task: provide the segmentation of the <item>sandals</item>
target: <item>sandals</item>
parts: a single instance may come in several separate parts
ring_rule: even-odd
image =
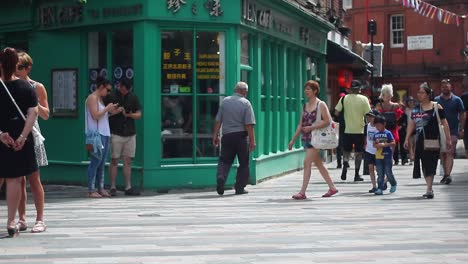
[[[338,191],[336,188],[335,190],[329,189],[326,193],[321,196],[324,197],[330,197],[338,193]]]
[[[34,233],[40,233],[46,231],[47,227],[47,225],[42,221],[36,221],[36,222],[31,232]]]
[[[18,236],[19,234],[19,229],[17,225],[14,227],[7,227],[8,235],[9,238],[14,238]]]
[[[27,223],[25,222],[27,221],[19,220],[17,224],[17,226],[20,232],[21,231],[26,231],[28,227]]]
[[[102,195],[96,192],[92,192],[88,193],[88,198],[102,198]]]
[[[306,196],[305,193],[300,193],[300,192],[292,196],[293,199],[298,200],[303,200],[308,198]]]
[[[108,192],[103,189],[98,192],[102,197],[111,197],[111,196]]]

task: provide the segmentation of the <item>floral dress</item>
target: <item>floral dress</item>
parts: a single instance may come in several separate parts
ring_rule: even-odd
[[[306,104],[304,104],[303,108],[302,123],[302,127],[309,126],[310,126],[316,121],[317,115],[317,108],[320,101],[317,103],[317,107],[313,111],[309,112],[306,110]],[[311,133],[309,132],[302,132],[302,141],[305,143],[310,143],[311,139]]]

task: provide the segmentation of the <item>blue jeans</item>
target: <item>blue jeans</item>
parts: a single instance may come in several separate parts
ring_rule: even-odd
[[[104,189],[104,170],[105,164],[109,149],[109,143],[110,137],[101,135],[101,139],[103,147],[104,147],[102,153],[101,157],[96,157],[92,155],[90,156],[91,158],[87,173],[88,179],[88,192],[95,192],[95,183],[97,179],[98,185],[98,191]]]
[[[396,186],[397,184],[392,171],[393,162],[392,158],[388,159],[376,159],[376,168],[378,176],[377,182],[378,184],[378,189],[382,190],[384,183],[384,179],[386,175],[389,182],[390,182],[391,186]]]

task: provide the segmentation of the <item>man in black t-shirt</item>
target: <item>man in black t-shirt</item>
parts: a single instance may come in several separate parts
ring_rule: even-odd
[[[117,103],[121,109],[118,113],[109,117],[109,122],[111,133],[111,154],[110,175],[111,187],[110,192],[111,196],[115,196],[117,194],[116,189],[116,180],[118,163],[121,158],[124,162],[123,167],[123,173],[125,180],[125,195],[140,195],[140,189],[131,186],[131,162],[135,155],[136,145],[136,132],[134,119],[141,119],[141,107],[138,99],[131,91],[131,84],[126,78],[120,82],[119,88],[115,90],[104,99],[104,104],[113,103]]]

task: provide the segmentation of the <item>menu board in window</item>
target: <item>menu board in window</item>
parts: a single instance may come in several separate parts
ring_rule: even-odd
[[[77,110],[77,89],[78,69],[52,69],[52,116],[70,116],[75,117],[78,115]]]

